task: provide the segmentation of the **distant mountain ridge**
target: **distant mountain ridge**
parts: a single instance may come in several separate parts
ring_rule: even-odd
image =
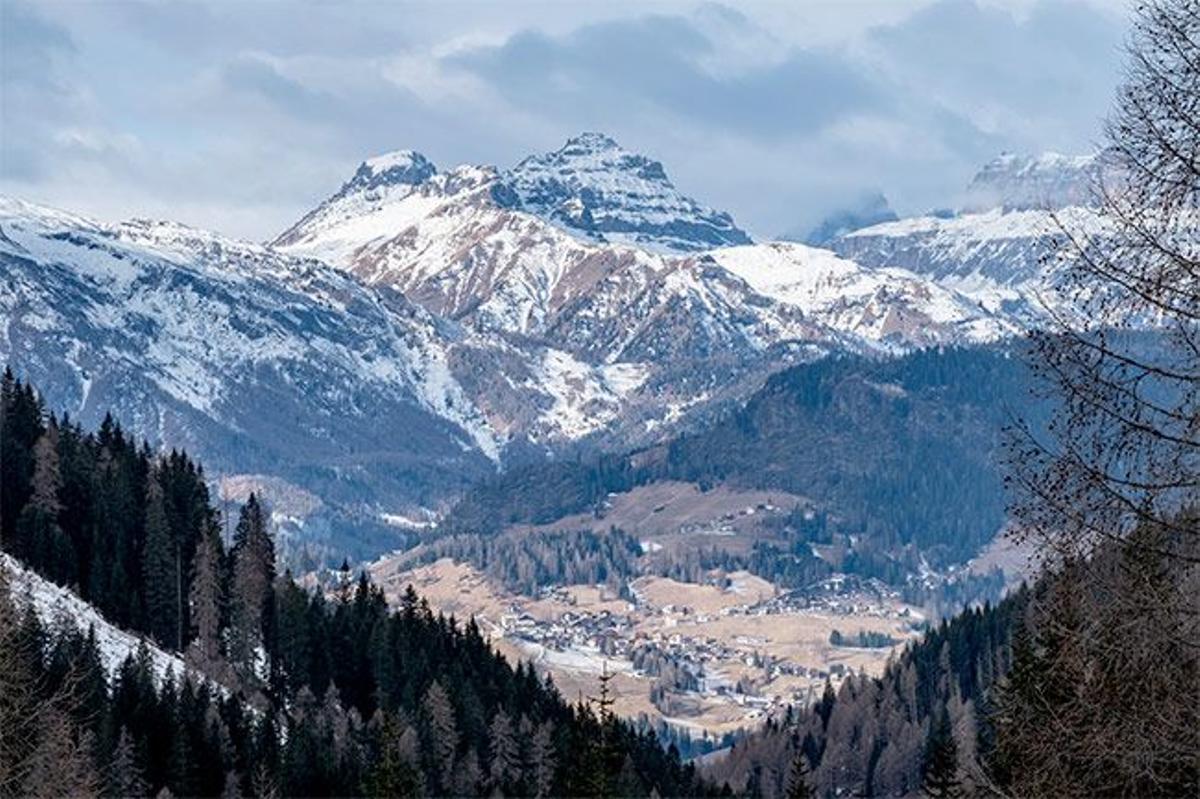
[[[1054,256],[1055,242],[1067,229],[1075,236],[1104,235],[1105,222],[1094,206],[1094,192],[1099,180],[1111,186],[1120,176],[1119,168],[1106,153],[1076,156],[1047,153],[1035,157],[1003,154],[982,167],[969,184],[962,209],[950,214],[931,214],[875,224],[841,234],[828,243],[829,249],[868,268],[894,267],[926,277],[969,298],[987,311],[1003,315],[1021,327],[1035,327],[1045,324],[1050,311],[1061,312],[1064,306],[1058,294],[1058,273]]]
[[[1049,152],[1036,156],[1004,153],[986,164],[973,178],[967,189],[967,197],[962,210],[967,213],[977,213],[998,208],[1005,211],[1051,210],[1075,206],[1091,206],[1094,201],[1093,190],[1096,179],[1106,167],[1103,153],[1073,156]]]
[[[846,233],[880,223],[895,221],[899,218],[882,193],[874,192],[862,197],[856,202],[827,215],[816,225],[808,230],[797,230],[783,234],[780,238],[787,241],[795,241],[817,247],[827,246],[829,242]]]

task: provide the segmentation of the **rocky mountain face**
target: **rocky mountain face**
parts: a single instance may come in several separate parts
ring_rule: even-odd
[[[1103,154],[1072,156],[1050,152],[1035,156],[1026,156],[1004,153],[984,166],[974,177],[968,187],[963,212],[976,213],[998,208],[1004,211],[1050,210],[1076,206],[1091,206],[1094,200],[1092,188],[1104,165]]]
[[[0,358],[45,390],[47,406],[94,425],[111,409],[155,445],[187,449],[203,458],[232,493],[267,492],[282,524],[309,544],[336,541],[337,552],[364,553],[396,545],[385,525],[439,507],[473,482],[503,466],[597,436],[632,442],[740,395],[773,364],[817,356],[837,341],[837,335],[787,307],[768,305],[749,319],[745,284],[725,272],[710,280],[697,275],[716,267],[694,261],[622,276],[618,267],[637,253],[615,257],[603,276],[613,286],[575,300],[541,336],[502,335],[432,313],[386,284],[368,285],[354,275],[325,263],[166,222],[134,221],[109,225],[15,200],[0,200]],[[617,327],[603,305],[611,300],[645,312],[635,324]],[[363,193],[387,189],[360,171]]]
[[[750,244],[750,237],[736,226],[729,213],[715,211],[680,193],[667,176],[662,163],[625,150],[610,137],[593,131],[570,139],[558,151],[527,157],[504,175],[505,203],[602,242],[627,243],[661,251],[694,252],[729,245]]]
[[[586,186],[623,186],[634,167],[658,175],[646,158],[626,153],[605,137],[585,133],[554,154],[529,158],[509,174],[487,167],[462,166],[436,175],[421,170],[419,181],[374,179],[374,160],[366,162],[338,192],[273,243],[283,251],[318,258],[350,271],[368,283],[393,287],[435,313],[447,315],[478,332],[550,341],[587,363],[708,361],[720,353],[740,362],[786,342],[869,349],[881,343],[908,347],[935,341],[976,341],[1003,334],[1011,328],[964,298],[899,269],[879,272],[811,248],[745,244],[696,254],[670,255],[653,248],[599,242],[590,234],[529,211],[548,207],[513,197],[534,197],[534,185],[575,187],[589,196],[601,196]],[[604,195],[621,202],[624,215],[639,213],[653,197],[644,189]],[[381,157],[384,163],[415,158],[406,153]],[[857,290],[834,297],[853,282]],[[781,291],[783,284],[810,290]]]
[[[1019,326],[1004,313],[989,311],[969,296],[903,269],[885,266],[869,268],[825,250],[797,244],[779,242],[767,244],[722,249],[712,253],[712,259],[765,295],[802,309],[811,317],[835,329],[900,350],[914,347],[993,341],[1019,332]]]
[[[453,329],[391,289],[368,289],[343,271],[171,223],[133,221],[111,226],[6,198],[0,203],[0,358],[44,390],[47,406],[94,427],[111,410],[153,443],[199,453],[217,474],[271,474],[314,491],[327,505],[347,509],[367,497],[398,503],[431,502],[494,470],[500,447],[486,419],[451,372]]]
[[[321,260],[344,269],[368,285],[389,287],[463,327],[471,339],[505,355],[501,369],[474,353],[460,364],[464,381],[479,388],[491,410],[508,415],[502,426],[508,435],[538,446],[594,436],[631,443],[660,433],[660,427],[745,394],[778,365],[819,356],[833,349],[871,347],[809,318],[802,308],[770,299],[703,255],[672,256],[624,245],[605,244],[513,207],[506,177],[491,167],[463,166],[430,175],[416,183],[374,176],[374,165],[412,157],[394,155],[365,162],[337,193],[272,243],[277,251]],[[532,426],[525,394],[529,386],[546,388],[553,397],[539,412],[553,425]],[[355,180],[371,187],[355,189]]]
[[[1073,157],[1048,154],[1037,157],[1002,156],[985,166],[971,182],[963,209],[953,214],[915,217],[869,226],[843,234],[828,243],[831,250],[865,267],[902,269],[931,280],[966,297],[990,313],[1003,316],[1023,327],[1045,324],[1048,306],[1058,308],[1054,243],[1067,229],[1077,236],[1103,235],[1105,224],[1092,203],[1091,185],[1102,169],[1110,170],[1102,155]],[[1108,171],[1105,180],[1116,174]]]

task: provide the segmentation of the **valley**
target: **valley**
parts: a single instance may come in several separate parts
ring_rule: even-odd
[[[508,591],[469,565],[445,559],[409,570],[387,557],[371,566],[370,575],[394,602],[410,584],[436,610],[461,619],[474,618],[499,650],[514,661],[529,661],[541,675],[549,675],[567,700],[598,695],[600,675],[606,671],[616,674],[611,686],[619,715],[656,724],[665,723],[694,739],[719,741],[724,734],[753,728],[791,702],[807,703],[820,696],[827,678],[836,688],[846,676],[861,672],[878,675],[894,649],[916,635],[923,626],[923,614],[886,592],[840,591],[832,584],[812,593],[783,592],[771,583],[746,572],[713,575],[715,584],[683,582],[653,575],[631,581],[628,600],[594,584],[548,587],[536,597]],[[852,636],[861,630],[891,638],[895,644],[874,648],[831,645],[834,629]]]
[[[845,3],[429,3],[0,0],[0,798],[407,797],[730,799],[1199,797],[1200,780],[1200,0],[921,0]]]
[[[336,587],[335,563],[364,567],[394,604],[411,584],[435,612],[475,621],[499,652],[552,678],[567,702],[595,696],[607,671],[617,713],[702,751],[857,674],[879,675],[897,649],[961,605],[997,599],[1020,578],[1019,555],[994,542],[1007,523],[999,469],[1001,427],[1014,410],[1036,421],[1043,408],[1030,399],[1020,336],[1042,320],[1028,299],[1053,283],[1037,265],[1051,216],[1029,197],[1050,189],[1080,219],[1092,214],[1075,188],[1094,161],[1008,158],[987,165],[972,184],[973,205],[952,216],[891,220],[839,232],[818,246],[753,240],[730,217],[679,192],[661,164],[590,132],[509,168],[463,164],[444,171],[418,152],[403,150],[365,159],[338,190],[265,246],[165,221],[103,223],[14,199],[0,200],[1,354],[43,391],[46,404],[95,425],[118,402],[132,434],[204,456],[230,539],[229,509],[257,496],[264,501],[281,560],[310,586]]]

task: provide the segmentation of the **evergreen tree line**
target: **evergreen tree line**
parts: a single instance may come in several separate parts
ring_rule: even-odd
[[[158,455],[126,436],[111,418],[94,435],[45,413],[35,391],[7,373],[3,383],[0,449],[3,547],[41,575],[78,592],[113,622],[186,657],[187,673],[155,675],[148,646],[110,675],[104,672],[95,631],[81,632],[68,620],[50,625],[0,587],[0,795],[153,795],[165,790],[176,795],[513,795],[703,795],[709,791],[675,749],[585,701],[571,706],[527,665],[512,666],[493,650],[476,625],[436,615],[410,588],[396,610],[364,575],[329,596],[302,588],[289,574],[277,575],[266,510],[254,496],[246,502],[226,548],[220,518],[208,503],[202,470],[181,453]]]
[[[165,647],[182,651],[196,638],[197,632],[215,634],[216,615],[238,610],[219,601],[218,591],[230,588],[234,563],[221,545],[217,514],[212,510],[202,469],[182,453],[157,454],[127,435],[109,415],[96,433],[87,433],[68,419],[47,415],[36,392],[6,370],[0,381],[0,546],[46,577],[73,590],[118,626],[146,634]],[[246,540],[249,524],[260,524],[251,505],[239,527],[239,540]],[[212,593],[205,597],[190,597],[195,578]]]
[[[1005,584],[1003,572],[997,569],[984,574],[961,572],[951,581],[928,585],[923,581],[907,580],[921,564],[913,546],[898,553],[903,559],[878,551],[873,541],[863,541],[851,550],[843,547],[838,570],[827,560],[814,555],[808,541],[788,527],[775,531],[790,544],[755,541],[748,552],[735,552],[717,545],[674,548],[644,553],[637,538],[620,528],[612,527],[605,534],[590,530],[511,530],[491,536],[460,534],[437,539],[423,547],[411,565],[427,564],[446,557],[470,564],[514,592],[535,596],[546,586],[575,584],[606,585],[614,594],[630,599],[629,582],[638,576],[655,575],[698,584],[716,584],[730,572],[744,570],[770,580],[784,589],[805,589],[840,571],[900,585],[903,599],[913,605],[927,608],[935,618],[941,618],[945,609],[999,599]]]
[[[543,587],[554,585],[585,584],[590,585],[607,584],[616,595],[627,596],[627,581],[640,573],[638,562],[641,552],[640,542],[622,530],[613,527],[605,535],[589,530],[535,531],[514,531],[492,536],[458,535],[440,539],[425,547],[415,564],[428,564],[445,557],[471,564],[510,590],[535,597]]]
[[[1035,545],[1043,567],[1033,589],[944,625],[889,666],[882,679],[856,678],[786,723],[735,747],[728,775],[763,796],[898,795],[1033,797],[1194,797],[1200,794],[1200,337],[1200,238],[1197,234],[1200,180],[1200,5],[1194,0],[1148,0],[1135,4],[1125,70],[1090,187],[1100,220],[1061,215],[1046,247],[1058,298],[1052,328],[1031,332],[1027,354],[1038,392],[1054,401],[1047,419],[1016,413],[1004,448],[1016,538]]]

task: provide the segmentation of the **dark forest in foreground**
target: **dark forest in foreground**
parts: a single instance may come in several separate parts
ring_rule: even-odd
[[[381,591],[362,577],[328,598],[274,572],[274,552],[262,505],[253,498],[243,507],[227,549],[199,467],[180,452],[157,457],[108,420],[96,434],[46,414],[34,390],[7,373],[0,388],[0,540],[6,550],[49,579],[74,589],[115,624],[144,635],[164,649],[183,652],[192,671],[155,680],[148,652],[127,660],[111,678],[104,673],[94,632],[51,627],[0,589],[0,795],[154,795],[165,788],[175,795],[521,795],[697,795],[707,791],[674,750],[611,716],[604,701],[569,705],[528,666],[512,666],[493,651],[474,623],[437,616],[411,592],[397,611],[388,609]]]

